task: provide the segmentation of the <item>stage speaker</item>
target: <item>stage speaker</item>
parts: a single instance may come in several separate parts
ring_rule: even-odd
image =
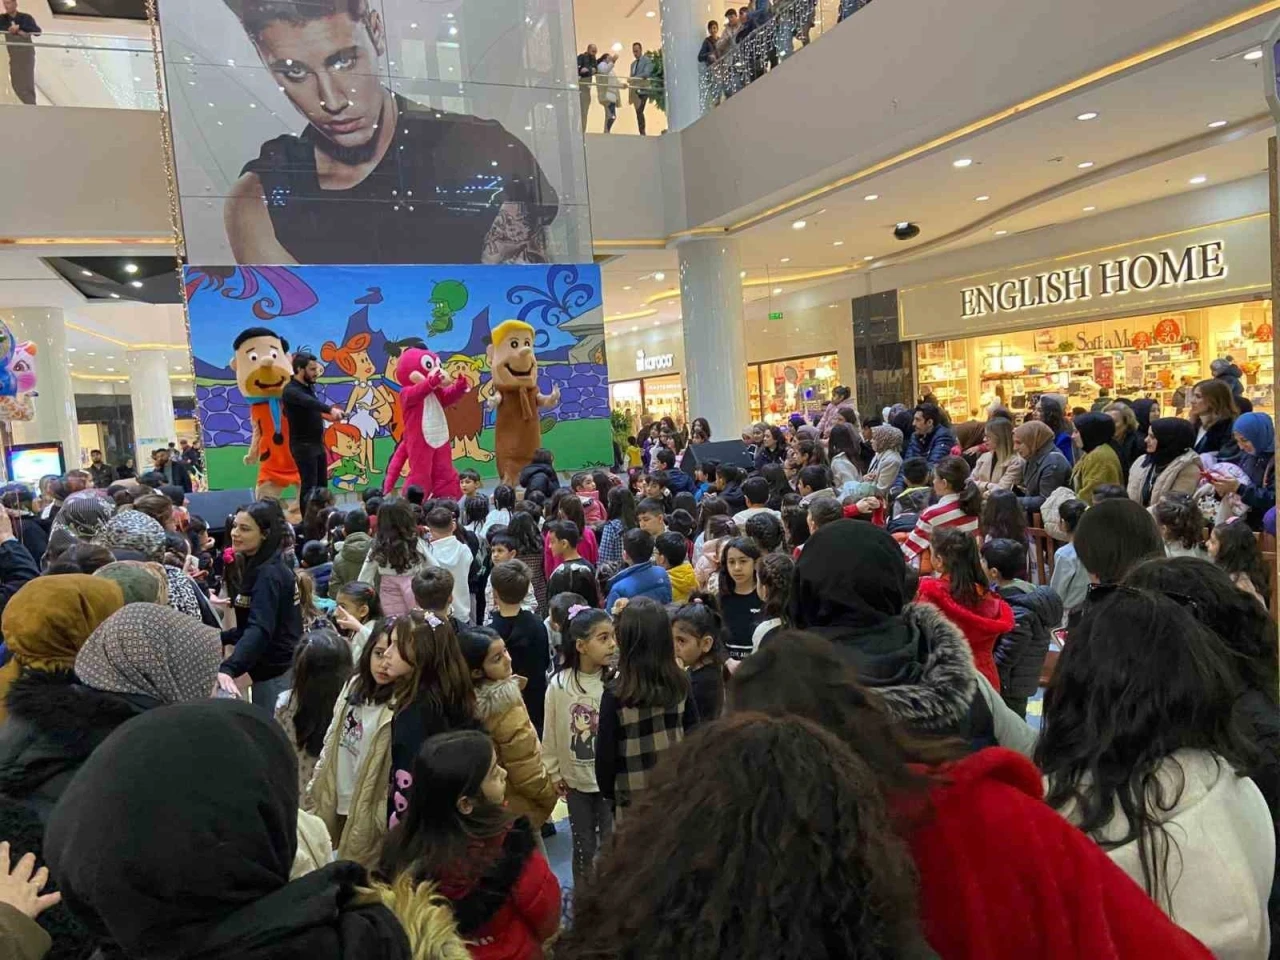
[[[750,472],[754,467],[754,455],[749,447],[740,440],[731,440],[692,445],[687,446],[681,462],[681,469],[692,477],[699,463],[709,460],[736,465]]]
[[[222,534],[226,529],[226,518],[240,507],[252,503],[255,499],[253,490],[227,490],[204,492],[194,492],[187,495],[188,507],[189,512],[206,520],[212,535]]]

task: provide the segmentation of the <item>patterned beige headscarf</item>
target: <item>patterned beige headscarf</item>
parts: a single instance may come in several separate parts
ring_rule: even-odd
[[[132,603],[124,607],[103,622],[86,641],[75,660],[75,673],[81,681],[92,688],[108,692],[146,696],[168,704],[203,699],[211,696],[222,655],[220,633],[169,607],[148,603]]]
[[[903,446],[903,434],[898,428],[888,424],[882,424],[872,428],[872,438],[871,443],[873,451],[878,453],[888,450],[901,450]]]

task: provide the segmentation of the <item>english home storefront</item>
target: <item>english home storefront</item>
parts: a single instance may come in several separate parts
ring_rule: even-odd
[[[1268,215],[1262,214],[988,272],[902,288],[899,292],[899,321],[903,339],[916,341],[916,392],[933,394],[957,421],[977,417],[995,401],[1020,414],[1027,412],[1041,392],[1065,393],[1070,407],[1089,407],[1105,390],[1111,397],[1157,398],[1164,413],[1178,413],[1178,386],[1208,378],[1211,360],[1228,355],[1245,371],[1246,394],[1258,410],[1273,411],[1274,374],[1272,356]]]

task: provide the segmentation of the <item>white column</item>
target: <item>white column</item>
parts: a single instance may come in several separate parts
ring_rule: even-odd
[[[700,65],[697,58],[702,43],[707,34],[707,22],[713,19],[722,20],[726,4],[714,4],[708,0],[659,0],[668,125],[669,129],[679,131],[695,121],[701,114],[700,79]],[[624,66],[625,58],[619,61],[619,68]]]
[[[686,376],[689,396],[689,419],[700,416],[709,420],[715,439],[734,439],[749,422],[740,258],[737,241],[719,238],[690,241],[678,246]]]
[[[129,382],[135,442],[135,461],[141,473],[150,467],[152,450],[176,439],[175,417],[166,354],[161,350],[130,350],[127,355],[130,377]]]
[[[67,470],[80,468],[81,459],[74,391],[66,349],[66,333],[63,312],[60,308],[20,308],[6,311],[0,314],[18,342],[29,341],[36,346],[37,397],[34,402],[35,418],[27,422],[12,422],[11,427],[15,444],[61,441]]]

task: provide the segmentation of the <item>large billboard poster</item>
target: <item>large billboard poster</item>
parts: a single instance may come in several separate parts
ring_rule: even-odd
[[[160,7],[167,86],[188,262],[202,265],[265,264],[432,263],[481,264],[592,262],[584,152],[574,63],[572,5],[558,0],[164,0]]]
[[[308,350],[325,363],[316,394],[345,412],[344,422],[326,432],[331,487],[348,493],[384,484],[386,468],[401,437],[394,371],[402,350],[423,346],[437,354],[451,376],[466,379],[470,388],[457,403],[445,409],[455,468],[475,468],[485,477],[496,477],[491,375],[485,356],[492,329],[506,320],[516,319],[533,326],[540,392],[547,394],[559,387],[559,403],[541,413],[542,444],[553,452],[557,469],[566,471],[613,463],[599,268],[579,265],[475,266],[406,265],[185,268],[199,415],[212,489],[253,488],[258,466],[244,464],[252,433],[250,406],[230,366],[236,334],[249,327],[266,327],[287,340],[290,350]]]

